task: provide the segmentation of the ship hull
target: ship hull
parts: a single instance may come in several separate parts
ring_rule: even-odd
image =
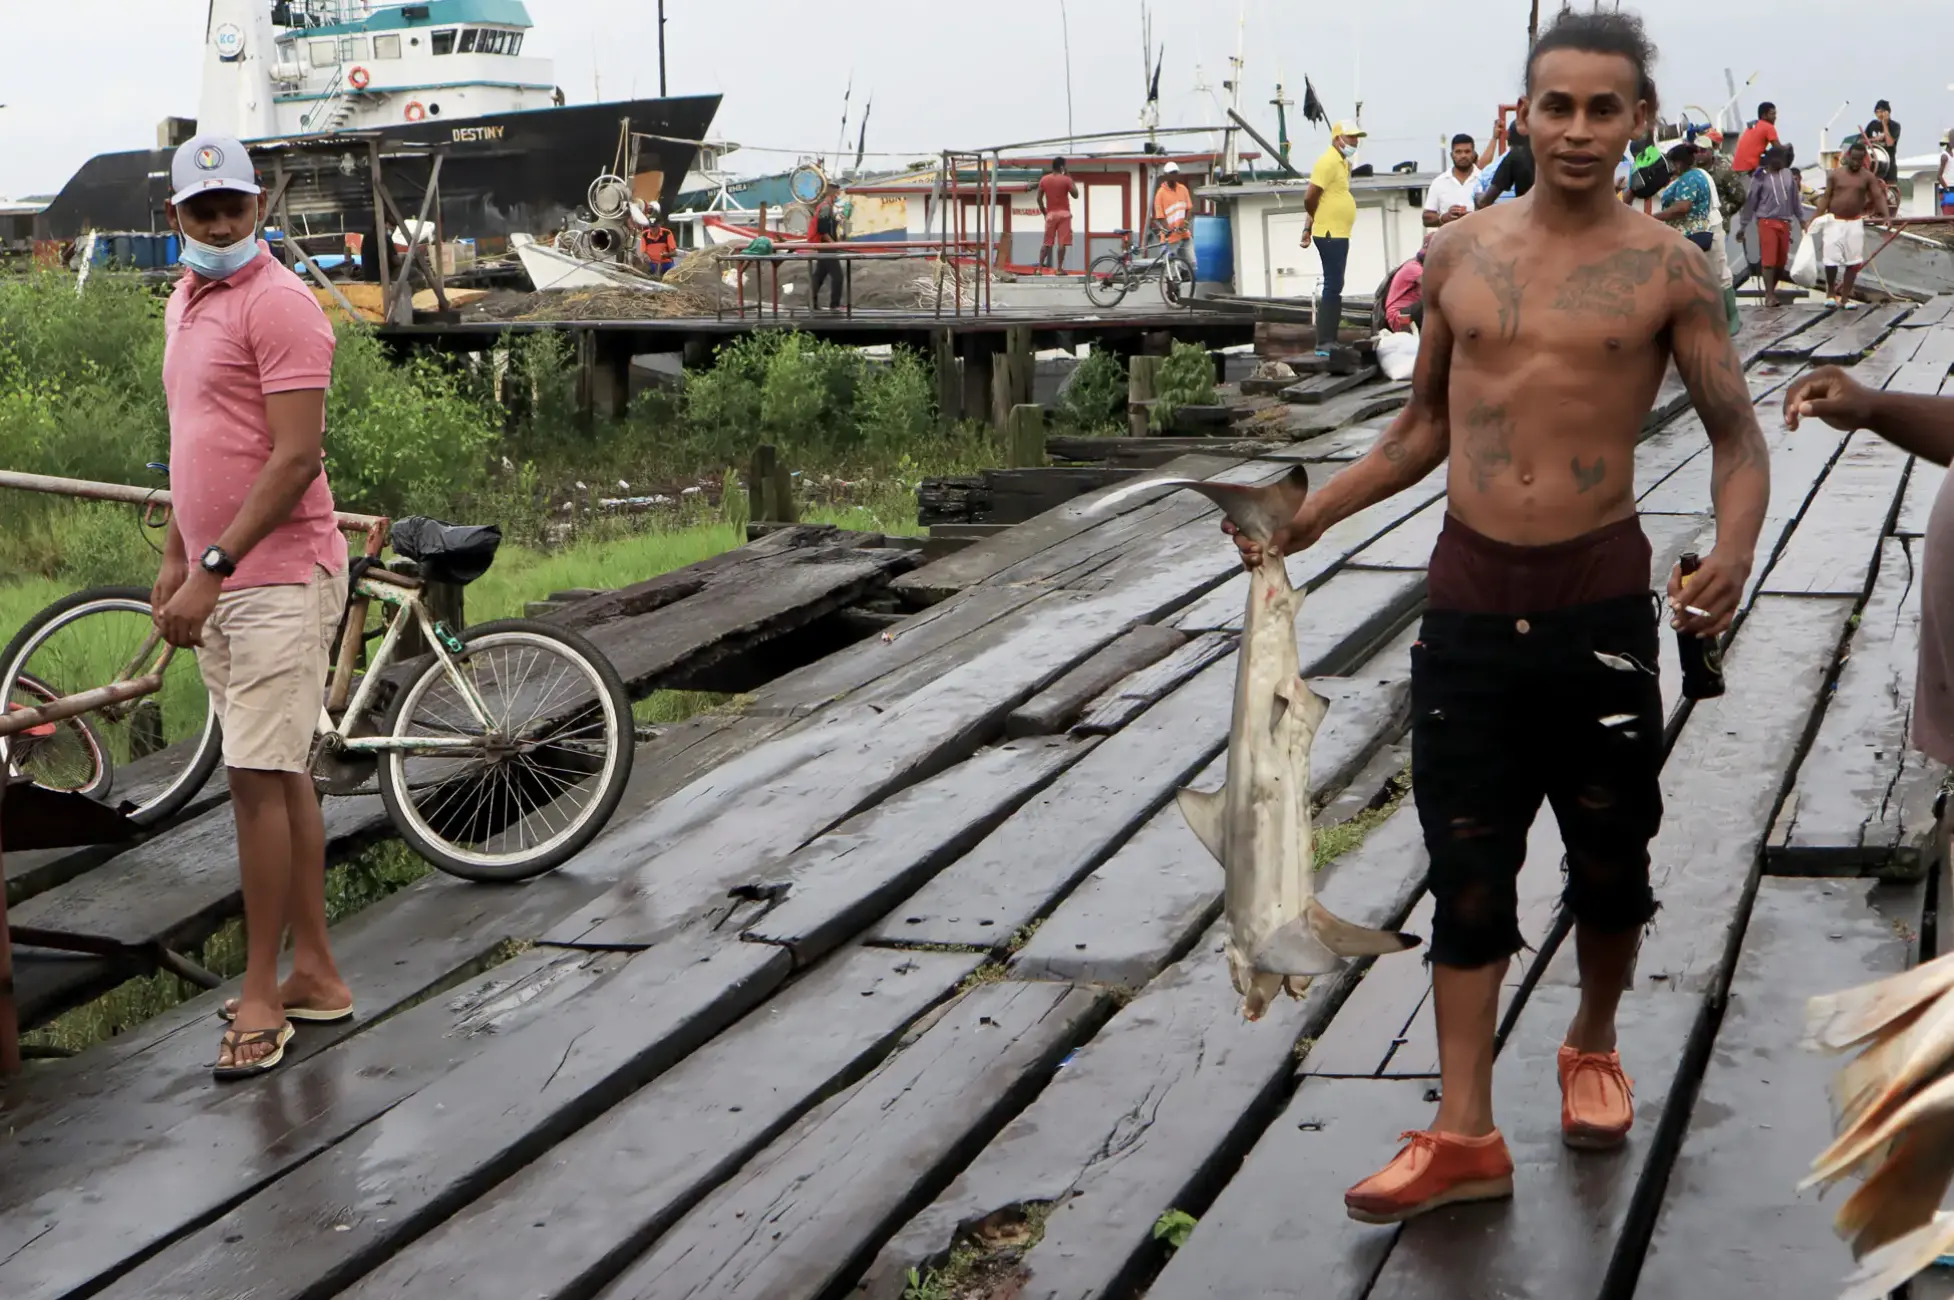
[[[440,179],[440,215],[446,236],[495,242],[517,232],[541,234],[561,228],[583,201],[591,181],[614,166],[623,119],[629,119],[631,132],[670,139],[640,139],[635,178],[642,198],[654,192],[670,210],[697,155],[696,145],[669,142],[703,140],[719,108],[721,96],[706,95],[561,107],[387,127],[378,131],[383,150],[404,145],[440,146],[446,152]],[[74,239],[92,231],[160,231],[166,229],[167,176],[172,150],[138,150],[96,156],[82,167],[34,223],[37,239]],[[374,229],[364,144],[350,140],[344,156],[294,177],[287,196],[290,212],[310,230],[359,230]],[[388,180],[395,201],[418,213],[427,168],[406,162]]]

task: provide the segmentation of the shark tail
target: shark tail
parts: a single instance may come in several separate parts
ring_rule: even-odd
[[[1305,468],[1298,464],[1276,482],[1259,485],[1239,484],[1180,478],[1139,480],[1101,498],[1093,509],[1103,510],[1134,495],[1166,487],[1182,488],[1200,493],[1218,505],[1244,536],[1255,542],[1266,542],[1292,520],[1308,495],[1309,479]]]
[[[1394,954],[1417,946],[1421,941],[1417,936],[1359,927],[1334,915],[1317,900],[1312,899],[1303,915],[1275,931],[1254,954],[1253,967],[1262,973],[1289,976],[1315,976],[1335,971],[1346,959]]]

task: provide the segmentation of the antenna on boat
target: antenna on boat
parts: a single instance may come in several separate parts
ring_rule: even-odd
[[[1239,115],[1243,71],[1245,66],[1244,51],[1246,20],[1246,0],[1242,1],[1238,15],[1238,38],[1236,54],[1231,58],[1231,76],[1224,86],[1229,92],[1230,112]],[[1224,154],[1222,164],[1224,174],[1233,177],[1240,173],[1239,155],[1236,129],[1229,128],[1224,131]]]

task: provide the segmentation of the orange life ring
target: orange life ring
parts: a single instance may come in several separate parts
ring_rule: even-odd
[[[404,111],[405,119],[409,122],[418,122],[424,119],[427,111],[419,101],[410,101]]]
[[[349,75],[349,82],[357,90],[363,90],[367,88],[371,81],[370,73],[364,67],[354,66]]]

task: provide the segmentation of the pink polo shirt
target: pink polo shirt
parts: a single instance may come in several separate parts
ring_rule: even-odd
[[[192,565],[235,518],[247,494],[269,460],[272,449],[265,398],[272,394],[329,387],[336,339],[320,305],[298,277],[279,262],[261,240],[259,257],[225,281],[212,281],[186,269],[167,305],[163,377],[171,425],[170,476],[175,519]],[[347,550],[333,520],[334,504],[324,473],[311,483],[294,512],[239,561],[237,573],[222,583],[224,589],[308,583],[317,564],[336,574],[346,567]]]

